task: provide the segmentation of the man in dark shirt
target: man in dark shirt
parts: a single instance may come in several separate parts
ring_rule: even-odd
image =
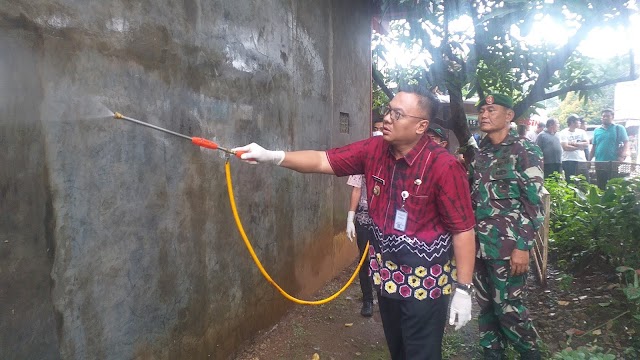
[[[392,359],[441,359],[441,345],[447,314],[447,305],[453,292],[448,321],[459,329],[471,319],[471,285],[475,254],[474,228],[475,222],[464,168],[453,156],[426,135],[430,119],[435,118],[438,102],[433,94],[416,87],[402,90],[391,101],[385,111],[382,137],[374,137],[327,151],[303,151],[287,152],[266,150],[255,143],[233,150],[246,152],[241,158],[253,163],[270,163],[302,172],[344,175],[364,174],[366,184],[369,213],[373,223],[374,238],[369,248],[369,266],[374,286],[377,290],[380,310],[387,342]]]
[[[555,172],[561,173],[562,171],[561,163],[562,157],[562,148],[560,140],[556,134],[558,130],[558,122],[552,118],[547,120],[545,130],[539,134],[536,140],[536,143],[543,152],[544,166],[543,165],[544,177],[545,179]]]

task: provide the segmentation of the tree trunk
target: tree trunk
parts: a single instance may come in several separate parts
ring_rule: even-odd
[[[449,85],[448,90],[450,101],[450,119],[454,133],[460,145],[465,146],[471,136],[471,134],[464,109],[464,102],[461,89]],[[475,152],[473,148],[466,146],[463,155],[467,166],[472,162]]]

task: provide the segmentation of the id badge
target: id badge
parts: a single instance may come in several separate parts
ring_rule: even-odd
[[[408,217],[408,212],[403,208],[396,210],[396,212],[394,222],[394,229],[400,231],[404,232],[406,228],[406,225]]]

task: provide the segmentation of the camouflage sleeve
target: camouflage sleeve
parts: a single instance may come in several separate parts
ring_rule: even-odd
[[[518,154],[517,176],[522,195],[521,200],[523,207],[523,221],[522,225],[525,227],[531,226],[535,233],[542,225],[544,221],[544,213],[541,194],[543,185],[542,156],[542,151],[537,145],[524,141],[521,154]],[[521,238],[517,240],[516,248],[522,250],[530,250],[533,245],[534,235],[529,239]]]

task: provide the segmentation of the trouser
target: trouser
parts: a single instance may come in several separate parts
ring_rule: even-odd
[[[392,360],[442,360],[442,342],[446,321],[449,295],[443,295],[437,299],[413,300],[403,300],[386,298],[378,293],[379,306],[386,340]]]
[[[577,171],[578,161],[563,161],[562,164],[562,170],[564,171],[565,179],[568,183],[570,181],[570,177],[573,176],[577,175]]]
[[[369,262],[366,258],[359,272],[359,280],[363,298],[363,302],[373,302],[373,297],[372,282],[369,273]],[[370,225],[360,225],[357,220],[355,223],[357,245],[359,249],[361,258],[364,252],[368,251],[367,242],[373,242],[373,232]]]
[[[596,169],[597,185],[600,189],[605,190],[607,182],[611,179],[621,177],[618,171],[618,163],[613,163],[608,162],[606,163],[596,163]]]
[[[555,172],[562,173],[562,168],[561,163],[548,163],[550,164],[545,163],[543,167],[544,175],[544,179],[548,178],[551,174]]]
[[[480,345],[484,348],[499,350],[505,349],[506,340],[510,341],[517,351],[521,353],[536,349],[536,334],[527,309],[523,304],[522,300],[527,274],[515,276],[510,275],[510,267],[509,260],[494,260],[476,259],[476,266],[474,274],[474,284],[477,290],[476,295],[477,301],[480,307],[480,313],[478,318],[480,334]]]

